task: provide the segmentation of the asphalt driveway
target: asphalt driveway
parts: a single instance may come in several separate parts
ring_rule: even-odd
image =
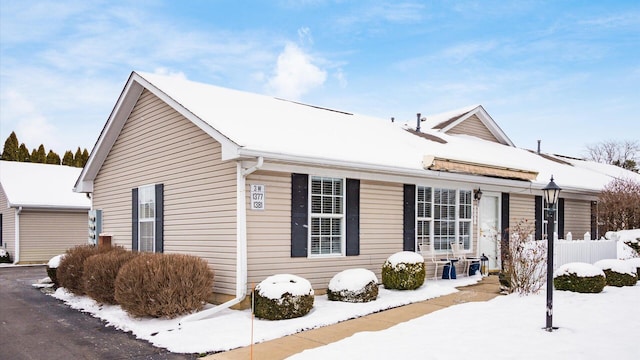
[[[47,276],[44,266],[29,266],[27,267],[0,267],[0,358],[17,360],[26,359],[50,360],[62,359],[196,359],[196,354],[175,354],[153,346],[148,342],[136,339],[132,334],[122,332],[106,326],[102,321],[89,315],[70,308],[60,301],[43,293],[30,285]]]

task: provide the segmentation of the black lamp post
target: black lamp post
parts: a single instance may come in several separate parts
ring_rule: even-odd
[[[547,253],[547,294],[546,317],[546,325],[545,330],[550,332],[557,328],[552,327],[553,303],[553,268],[554,246],[554,215],[559,196],[561,189],[553,180],[553,176],[551,176],[551,180],[543,189],[544,197],[547,203],[548,208],[547,235],[548,246]]]

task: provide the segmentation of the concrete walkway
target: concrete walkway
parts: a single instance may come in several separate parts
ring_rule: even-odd
[[[318,347],[346,338],[358,332],[383,330],[398,324],[444,308],[450,306],[463,303],[477,301],[486,301],[500,295],[498,277],[494,275],[483,278],[480,283],[459,288],[459,292],[436,298],[383,311],[358,318],[341,322],[336,324],[306,331],[246,347],[210,355],[203,358],[209,360],[241,360],[251,359],[268,360],[283,359],[307,349]]]

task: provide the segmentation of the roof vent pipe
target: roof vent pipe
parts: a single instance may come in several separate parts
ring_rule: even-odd
[[[394,123],[394,117],[391,117],[391,122]]]
[[[421,114],[419,113],[417,113],[417,122],[416,131],[419,132],[421,131],[420,125],[421,121]]]
[[[537,140],[537,153],[540,154],[541,150],[541,140]]]

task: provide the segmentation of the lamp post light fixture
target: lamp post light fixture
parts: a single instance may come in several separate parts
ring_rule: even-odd
[[[547,229],[547,240],[548,244],[547,253],[547,283],[546,290],[547,294],[546,317],[546,326],[544,329],[549,332],[553,331],[555,329],[552,325],[553,305],[553,269],[554,247],[554,224],[555,218],[554,216],[561,189],[554,181],[551,175],[551,180],[543,189],[544,197],[547,203],[548,208]]]

